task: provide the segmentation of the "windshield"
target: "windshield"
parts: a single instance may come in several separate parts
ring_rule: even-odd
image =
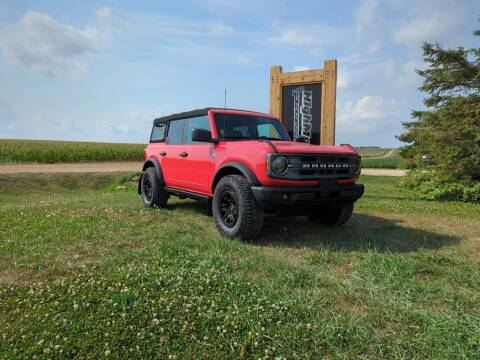
[[[288,134],[284,128],[278,120],[266,117],[249,115],[227,114],[218,113],[214,115],[218,134],[221,139],[237,140],[250,140],[265,139],[274,140],[289,141],[290,139]]]

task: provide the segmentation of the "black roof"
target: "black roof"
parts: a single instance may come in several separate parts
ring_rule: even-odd
[[[207,115],[209,108],[204,108],[202,109],[198,109],[190,111],[174,114],[157,118],[154,121],[154,125],[158,126],[159,125],[170,120],[186,118]]]
[[[179,119],[194,117],[207,115],[209,109],[229,110],[242,111],[249,112],[249,110],[230,109],[226,108],[207,107],[207,108],[193,110],[185,112],[170,115],[161,117],[154,119],[154,125],[157,126],[161,124],[170,120],[174,120]]]

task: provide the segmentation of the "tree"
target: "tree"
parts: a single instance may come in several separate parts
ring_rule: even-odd
[[[480,48],[465,49],[461,47],[454,49],[445,49],[440,44],[423,43],[424,59],[428,66],[426,70],[416,70],[424,79],[423,85],[419,89],[429,95],[423,100],[428,110],[416,111],[412,112],[413,121],[402,123],[407,132],[400,135],[399,139],[408,144],[402,148],[402,153],[407,156],[419,156],[427,153],[437,170],[450,175],[457,179],[467,179],[480,180]],[[480,30],[475,30],[474,35],[480,37]]]

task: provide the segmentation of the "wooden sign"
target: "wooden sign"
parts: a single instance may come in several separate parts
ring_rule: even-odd
[[[285,125],[292,139],[299,141],[305,141],[315,144],[324,144],[333,145],[335,141],[335,121],[337,60],[327,60],[323,69],[282,73],[282,66],[275,66],[270,68],[270,113],[279,118]]]

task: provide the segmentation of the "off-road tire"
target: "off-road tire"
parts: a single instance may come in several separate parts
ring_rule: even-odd
[[[345,224],[350,218],[353,212],[354,204],[352,203],[342,207],[333,205],[329,206],[319,207],[311,210],[307,215],[308,219],[312,222],[318,224],[332,226],[341,226]]]
[[[221,179],[215,189],[212,204],[212,210],[215,223],[220,234],[231,238],[250,239],[255,237],[260,233],[263,223],[263,219],[264,215],[262,210],[257,204],[251,190],[251,185],[247,179],[240,175],[228,175]],[[238,212],[236,220],[232,226],[227,226],[222,217],[225,213],[223,200],[228,193],[237,203],[236,207]]]
[[[144,172],[141,178],[141,196],[145,206],[147,207],[160,208],[164,208],[168,202],[169,196],[168,192],[164,188],[164,187],[159,178],[154,167],[148,167]]]

